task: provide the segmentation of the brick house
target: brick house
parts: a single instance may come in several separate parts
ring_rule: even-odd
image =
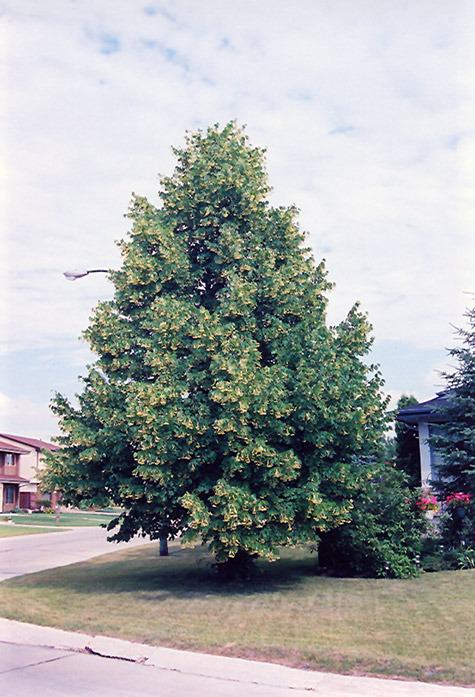
[[[29,484],[29,480],[19,475],[19,467],[20,457],[27,454],[28,451],[15,446],[10,443],[0,440],[0,510],[7,512],[13,510],[19,505],[20,497],[20,485],[25,485]]]
[[[0,510],[9,512],[17,507],[24,509],[33,509],[38,507],[36,501],[43,497],[39,490],[38,471],[43,466],[43,457],[42,450],[54,451],[58,447],[45,441],[0,432]],[[54,504],[56,498],[52,494],[51,499]]]

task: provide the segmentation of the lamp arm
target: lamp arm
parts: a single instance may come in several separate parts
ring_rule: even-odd
[[[66,279],[70,281],[73,281],[88,275],[92,273],[109,273],[109,270],[103,269],[92,269],[88,270],[77,270],[67,271],[63,273]]]

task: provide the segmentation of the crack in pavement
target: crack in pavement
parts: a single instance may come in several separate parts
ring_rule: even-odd
[[[121,660],[139,664],[144,666],[148,658],[146,657],[136,659],[123,656],[117,655],[106,654],[99,651],[93,649],[87,646],[83,649],[78,649],[78,652],[86,653],[92,655],[104,658],[109,658],[115,660]]]
[[[0,670],[0,676],[8,673],[26,669],[43,665],[54,662],[63,660],[72,656],[74,652],[70,652],[63,656],[58,656],[53,658],[19,666],[5,670]]]
[[[123,656],[117,656],[107,653],[103,653],[86,646],[84,650],[78,649],[77,652],[85,652],[89,654],[108,659],[128,661],[142,666],[146,668],[154,668],[161,671],[176,673],[186,676],[191,676],[199,678],[212,679],[216,681],[229,682],[245,685],[253,685],[272,688],[282,688],[281,684],[266,681],[247,678],[239,678],[228,676],[212,675],[208,672],[202,672],[190,671],[186,669],[147,663],[150,657],[131,658]],[[317,687],[307,686],[299,686],[287,685],[286,689],[291,690],[313,692],[317,690]]]

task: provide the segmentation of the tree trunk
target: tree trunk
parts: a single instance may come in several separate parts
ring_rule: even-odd
[[[234,557],[230,558],[223,562],[218,562],[216,565],[216,569],[220,582],[245,581],[249,581],[253,574],[255,567],[255,555],[250,554],[244,550],[239,550]]]
[[[168,556],[168,543],[166,535],[165,537],[161,537],[159,543],[159,555],[160,557],[164,556]]]

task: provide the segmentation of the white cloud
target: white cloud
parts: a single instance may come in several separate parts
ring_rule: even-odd
[[[0,393],[0,424],[3,432],[21,436],[40,439],[48,442],[55,436],[59,435],[59,431],[56,420],[45,404],[33,400],[28,396],[17,396],[13,398]]]
[[[22,0],[6,0],[3,17],[6,46],[8,212],[2,289],[8,312],[6,350],[57,347],[65,352],[84,327],[97,298],[110,297],[108,280],[92,277],[67,285],[60,273],[70,267],[116,267],[121,261],[113,241],[125,235],[129,222],[123,218],[133,190],[157,202],[158,172],[169,173],[175,163],[169,146],[182,144],[184,131],[235,118],[247,124],[252,143],[268,147],[268,166],[275,204],[297,204],[317,260],[326,257],[331,280],[337,283],[330,306],[331,321],[339,320],[357,298],[368,311],[379,343],[403,341],[417,353],[451,345],[451,323],[460,324],[469,291],[473,291],[474,245],[474,48],[475,9],[469,0],[376,3],[372,0],[351,1],[213,0],[150,1],[142,6],[122,0],[82,0],[78,2]],[[433,371],[428,364],[420,378]]]

